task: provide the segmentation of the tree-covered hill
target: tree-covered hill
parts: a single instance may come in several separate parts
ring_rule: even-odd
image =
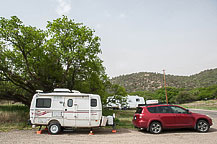
[[[138,72],[140,73],[135,73],[126,75],[122,75],[117,77],[112,78],[111,81],[114,84],[118,84],[124,87],[125,87],[127,92],[144,91],[152,91],[157,89],[163,87],[163,74],[158,73],[146,72]],[[181,88],[190,88],[188,89],[203,87],[207,87],[212,85],[217,84],[217,67],[216,69],[212,69],[206,70],[194,75],[188,76],[182,76],[166,75],[166,80],[167,86]]]

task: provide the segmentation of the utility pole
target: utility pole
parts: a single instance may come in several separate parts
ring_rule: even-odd
[[[165,89],[166,101],[168,105],[168,100],[166,87],[166,81],[165,74],[165,70],[163,70],[164,76],[164,85]]]

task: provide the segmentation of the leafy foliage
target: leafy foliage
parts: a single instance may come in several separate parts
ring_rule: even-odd
[[[109,86],[107,90],[108,90],[108,96],[107,98],[110,96],[112,96],[112,99],[108,99],[110,101],[107,101],[107,99],[104,101],[104,105],[105,104],[109,103],[107,102],[117,104],[116,102],[117,100],[121,107],[124,106],[128,105],[127,104],[127,98],[126,100],[127,93],[124,87],[123,87],[119,85],[114,84]],[[115,101],[112,100],[115,99]]]
[[[97,55],[101,53],[100,46],[100,38],[94,35],[94,31],[80,23],[77,23],[69,19],[65,16],[47,23],[47,30],[41,30],[31,26],[25,26],[20,19],[13,15],[10,19],[0,18],[0,79],[1,77],[0,87],[1,93],[0,98],[8,99],[12,99],[23,103],[29,106],[33,93],[34,95],[36,89],[41,89],[47,92],[52,90],[57,87],[63,87],[78,90],[82,92],[86,92],[97,93],[101,95],[105,94],[105,88],[108,83],[108,79],[105,73],[105,69],[102,64],[102,60]]]
[[[171,87],[167,87],[167,91],[168,101],[170,104],[175,103],[180,104],[184,103],[189,102],[200,100],[216,99],[217,97],[217,85],[215,85],[211,86],[202,88],[188,89]],[[144,99],[148,100],[149,99],[155,99],[159,100],[160,103],[166,103],[165,89],[164,88],[160,88],[153,92],[141,91],[130,93],[128,94],[133,95],[138,95],[144,97]]]

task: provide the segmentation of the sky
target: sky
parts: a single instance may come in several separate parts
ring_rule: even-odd
[[[0,17],[10,18],[12,16],[17,16],[27,25],[35,26],[44,30],[48,22],[65,15],[76,22],[81,22],[85,25],[95,30],[95,34],[101,38],[101,47],[102,53],[99,57],[104,61],[103,64],[109,77],[113,77],[138,72],[152,72],[163,73],[162,69],[166,69],[166,74],[179,75],[192,75],[204,70],[209,69],[217,68],[217,0],[1,0],[0,7]]]

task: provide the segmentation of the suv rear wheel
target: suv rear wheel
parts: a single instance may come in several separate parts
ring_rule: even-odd
[[[210,126],[208,122],[204,120],[199,120],[196,125],[196,128],[198,132],[207,132],[209,130]]]
[[[160,123],[158,122],[152,122],[149,127],[150,132],[154,134],[158,134],[161,133],[162,129],[162,127]]]

